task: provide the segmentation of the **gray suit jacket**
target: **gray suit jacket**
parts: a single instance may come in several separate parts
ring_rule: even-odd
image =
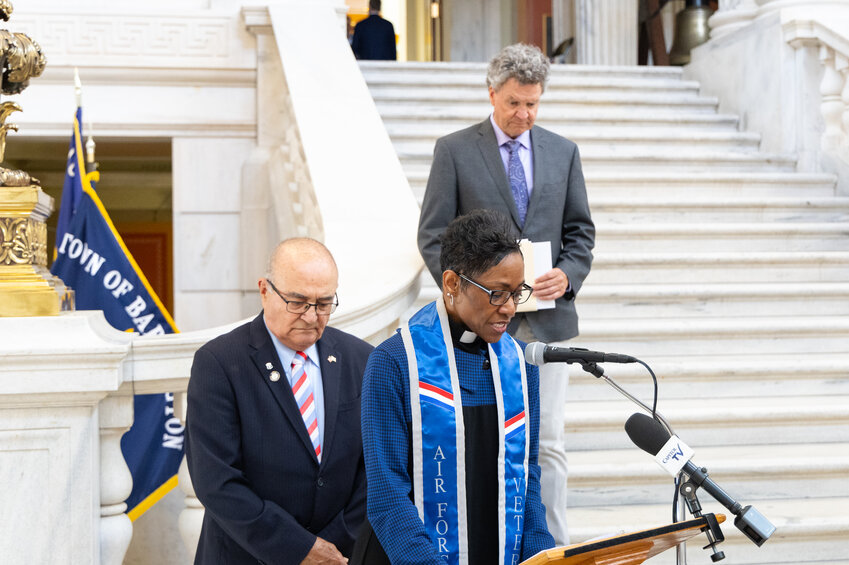
[[[556,300],[556,308],[516,316],[508,329],[513,332],[521,320],[526,318],[536,338],[548,342],[566,340],[578,335],[578,321],[573,301],[591,267],[595,230],[590,214],[578,148],[574,143],[545,129],[536,126],[531,129],[534,181],[524,229],[518,225],[518,212],[512,195],[491,122],[489,117],[481,123],[441,138],[437,141],[420,217],[418,236],[418,246],[429,271],[441,287],[440,248],[439,238],[450,220],[476,209],[494,209],[510,216],[522,237],[535,241],[552,241],[552,265],[564,271],[572,285],[570,291]]]

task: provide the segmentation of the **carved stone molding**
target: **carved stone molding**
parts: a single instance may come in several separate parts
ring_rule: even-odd
[[[238,31],[235,17],[220,15],[154,15],[118,14],[41,13],[37,14],[21,14],[16,17],[16,25],[27,33],[38,38],[45,52],[50,53],[52,64],[58,66],[88,64],[103,66],[115,65],[119,61],[123,64],[137,60],[139,65],[150,64],[152,60],[158,65],[169,67],[186,66],[230,66],[241,67],[250,66],[250,60],[246,60],[241,42],[235,41]]]

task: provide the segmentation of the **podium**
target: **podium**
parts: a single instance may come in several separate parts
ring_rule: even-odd
[[[698,534],[704,529],[709,527],[709,520],[715,516],[710,514],[694,519],[654,528],[547,550],[541,552],[519,565],[636,565]],[[717,523],[725,522],[725,516],[718,513],[715,517]]]

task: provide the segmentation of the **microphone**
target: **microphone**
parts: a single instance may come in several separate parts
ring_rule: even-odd
[[[554,362],[577,363],[583,364],[590,363],[634,363],[639,361],[635,358],[627,355],[600,352],[579,348],[565,348],[548,345],[541,342],[534,342],[526,345],[524,352],[526,361],[531,364],[538,366],[548,363]]]
[[[707,469],[696,466],[690,459],[694,452],[676,436],[671,435],[658,421],[647,415],[635,413],[626,420],[625,429],[632,442],[641,449],[654,456],[656,461],[674,476],[682,469],[690,476],[690,481],[697,487],[701,487],[736,516],[734,524],[757,546],[761,546],[775,532],[775,526],[751,505],[743,507],[707,476]]]

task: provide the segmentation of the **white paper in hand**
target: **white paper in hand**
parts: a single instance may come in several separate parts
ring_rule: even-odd
[[[524,257],[525,269],[525,279],[526,283],[532,286],[536,278],[550,271],[552,267],[551,256],[551,242],[547,241],[537,242],[532,242],[526,238],[520,241],[520,248]],[[518,305],[517,312],[527,312],[555,308],[555,300],[539,300],[532,294],[530,299],[525,303]]]

